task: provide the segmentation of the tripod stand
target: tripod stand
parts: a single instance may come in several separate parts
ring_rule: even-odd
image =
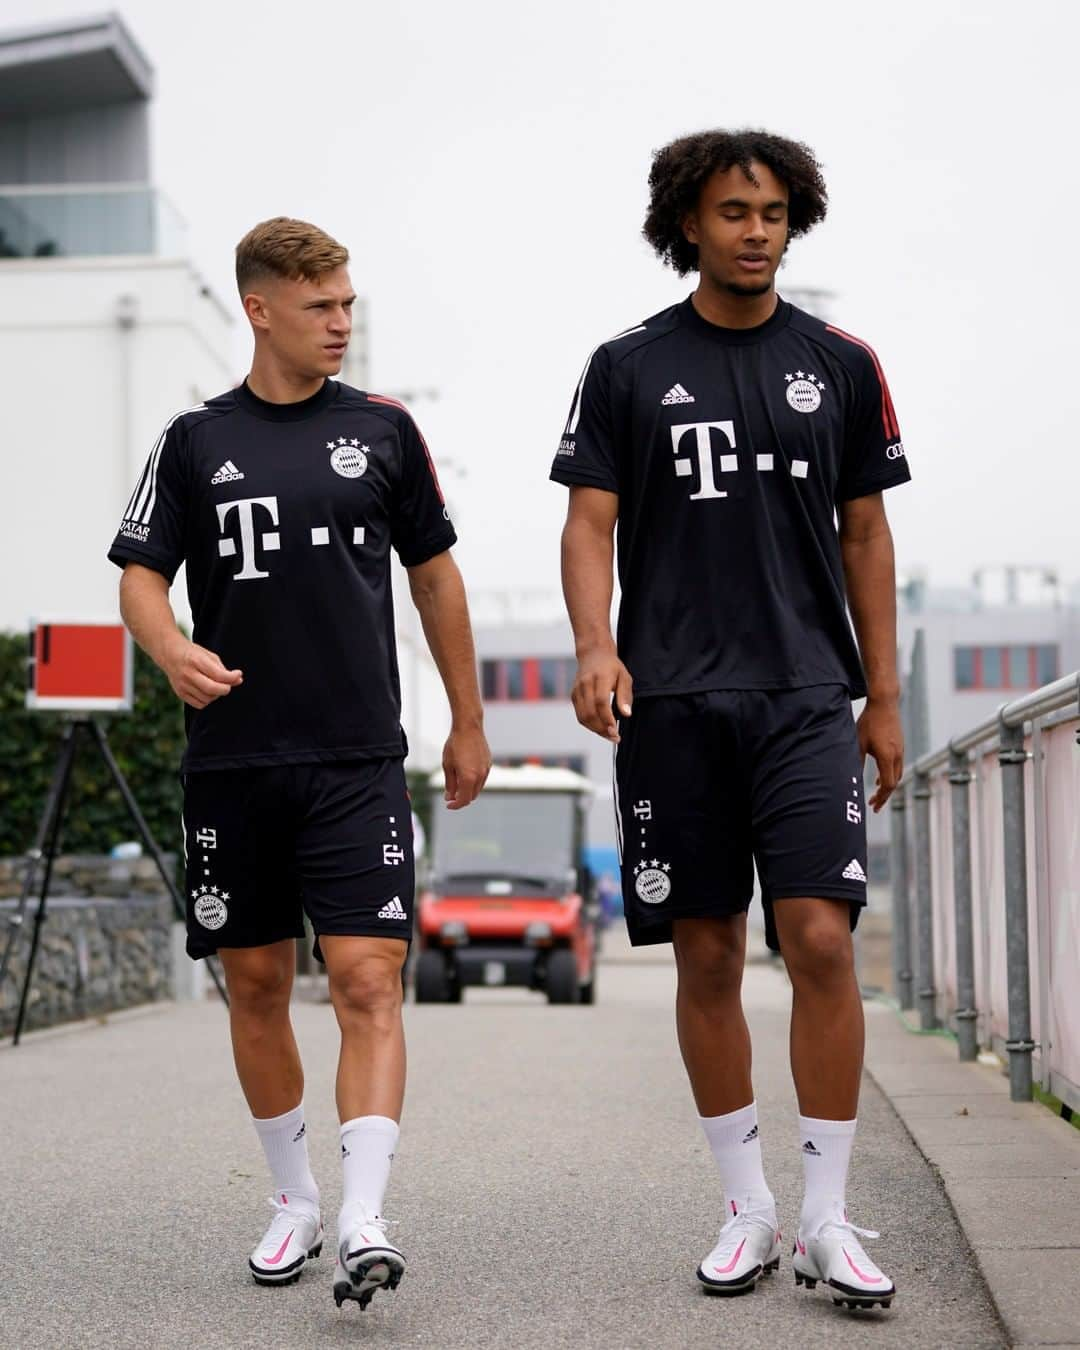
[[[28,865],[18,905],[9,922],[8,940],[0,963],[0,986],[6,974],[16,941],[25,919],[28,900],[34,887],[38,865],[44,858],[44,870],[38,898],[30,950],[23,982],[12,1044],[19,1045],[40,939],[41,927],[47,916],[47,897],[80,733],[87,734],[96,745],[151,856],[171,897],[177,916],[183,921],[186,916],[185,905],[168,871],[165,860],[115,759],[103,728],[94,718],[78,717],[66,722],[55,768],[33,846],[28,854]],[[215,965],[207,959],[210,974],[224,1003],[228,1005],[227,993]]]

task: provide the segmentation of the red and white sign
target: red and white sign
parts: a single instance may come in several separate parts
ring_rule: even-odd
[[[42,619],[31,623],[26,707],[33,710],[88,711],[129,711],[133,705],[133,644],[129,633],[120,622],[81,622]]]

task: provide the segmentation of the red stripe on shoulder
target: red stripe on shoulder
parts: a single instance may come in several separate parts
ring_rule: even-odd
[[[872,360],[881,390],[882,398],[882,417],[884,430],[887,438],[891,440],[899,438],[899,426],[888,385],[878,358],[873,349],[864,341],[832,325],[825,325],[828,331],[859,347],[868,353]]]
[[[445,505],[445,500],[431,453],[426,441],[405,405],[400,401],[389,396],[384,396],[368,393],[367,397],[370,402],[394,407],[403,412],[410,417],[426,456],[430,472],[441,504]]]

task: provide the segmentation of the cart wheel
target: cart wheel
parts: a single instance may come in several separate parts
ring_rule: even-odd
[[[572,951],[565,949],[556,949],[549,954],[547,965],[546,988],[549,1004],[574,1004],[579,1002],[580,996],[576,957]]]
[[[449,1001],[451,993],[451,984],[442,952],[427,949],[419,954],[415,969],[415,1001],[419,1003],[442,1002]]]

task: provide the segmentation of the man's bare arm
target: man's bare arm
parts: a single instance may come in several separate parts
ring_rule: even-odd
[[[621,716],[631,716],[633,678],[620,660],[609,622],[613,592],[614,532],[618,514],[618,496],[610,491],[574,485],[570,490],[568,513],[562,536],[562,578],[564,595],[575,639],[578,669],[571,699],[579,722],[600,736],[618,742],[619,736],[612,704],[613,697]]]
[[[120,607],[123,620],[136,642],[166,674],[175,693],[186,703],[200,710],[242,681],[242,671],[229,671],[215,654],[191,642],[179,630],[168,598],[169,582],[160,572],[129,561],[125,566],[120,583]]]
[[[877,787],[869,803],[876,812],[883,807],[902,776],[904,748],[899,708],[899,683],[896,661],[897,641],[895,567],[893,543],[881,494],[877,493],[840,504],[840,542],[849,605],[867,679],[868,698],[858,726],[861,751],[874,757],[878,770]]]
[[[444,751],[443,764],[446,782],[445,796],[450,809],[460,809],[473,801],[482,789],[491,767],[491,756],[483,730],[483,709],[477,680],[475,652],[463,579],[449,550],[420,565],[408,569],[410,589],[430,649],[443,682],[450,706],[452,726]]]

